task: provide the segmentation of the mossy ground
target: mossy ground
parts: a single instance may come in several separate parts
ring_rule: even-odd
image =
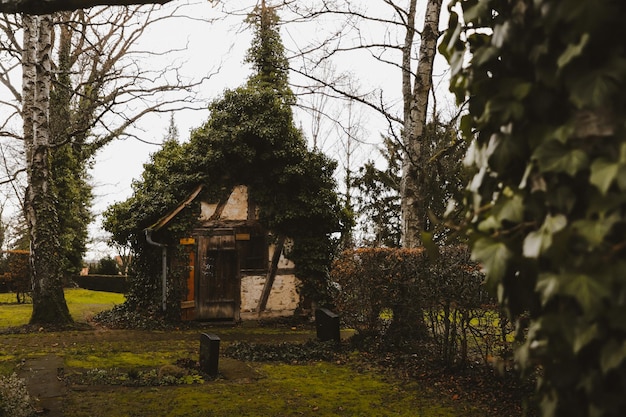
[[[410,381],[396,377],[396,373],[374,365],[362,366],[367,359],[357,351],[342,355],[340,360],[290,363],[276,362],[244,362],[224,357],[220,358],[220,375],[216,378],[187,378],[192,382],[166,386],[155,385],[139,387],[108,383],[106,378],[96,382],[79,378],[97,369],[104,375],[118,376],[125,371],[127,375],[149,372],[156,375],[163,367],[182,362],[197,362],[199,355],[199,338],[201,333],[216,333],[222,340],[222,352],[235,342],[270,343],[303,343],[316,338],[313,326],[270,326],[248,323],[234,327],[210,326],[168,331],[112,330],[100,327],[60,332],[7,333],[0,338],[0,374],[7,375],[19,368],[24,361],[37,356],[50,355],[62,357],[64,362],[63,374],[68,384],[68,392],[63,402],[65,416],[113,417],[240,416],[414,416],[422,417],[489,416],[489,410],[477,403],[465,400],[455,392],[439,389],[430,382]],[[115,297],[102,302],[103,294],[78,293],[70,294],[67,301],[76,300],[91,307],[69,307],[73,314],[94,310],[93,305],[115,304]],[[0,317],[6,316],[7,305],[0,305]]]
[[[464,415],[459,410],[432,397],[421,395],[418,385],[403,386],[398,382],[391,382],[371,373],[357,373],[348,366],[323,362],[305,365],[265,364],[258,366],[263,378],[255,382],[237,383],[221,380],[198,385],[180,387],[100,390],[75,390],[67,397],[65,414],[80,417],[165,416],[169,417],[206,416],[402,416],[443,417]]]

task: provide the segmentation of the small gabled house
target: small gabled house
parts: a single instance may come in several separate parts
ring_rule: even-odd
[[[285,237],[273,235],[262,227],[258,220],[258,209],[249,197],[248,188],[244,185],[237,185],[222,201],[206,201],[202,196],[202,186],[198,187],[178,206],[145,231],[148,242],[162,247],[164,252],[163,279],[167,280],[168,261],[165,246],[151,240],[151,234],[166,226],[186,207],[200,198],[200,215],[186,237],[180,239],[179,244],[183,246],[187,254],[188,270],[186,293],[180,303],[182,320],[205,320],[236,321],[256,318],[288,316],[293,315],[300,303],[298,289],[300,282],[294,272],[294,264],[284,256],[286,241]],[[163,292],[164,305],[167,294]]]

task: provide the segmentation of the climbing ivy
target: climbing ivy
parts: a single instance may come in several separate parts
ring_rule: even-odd
[[[151,161],[145,165],[141,180],[133,184],[134,195],[126,201],[111,206],[105,214],[104,228],[111,232],[116,242],[131,244],[135,254],[134,279],[128,299],[128,304],[141,310],[152,311],[159,301],[159,286],[160,262],[154,248],[147,244],[142,232],[166,213],[181,203],[190,192],[200,184],[205,185],[201,197],[209,199],[224,199],[235,185],[247,185],[252,200],[258,205],[261,224],[275,235],[284,235],[294,241],[286,255],[295,262],[297,275],[302,281],[301,295],[322,303],[327,301],[327,285],[328,271],[335,244],[331,234],[339,230],[339,209],[333,176],[337,164],[321,153],[309,150],[302,132],[295,127],[291,106],[294,98],[286,82],[288,68],[284,66],[283,51],[273,9],[256,9],[249,20],[254,25],[256,33],[248,60],[256,71],[244,86],[226,91],[209,105],[210,116],[206,123],[193,131],[188,142],[181,144],[174,140],[167,141],[161,150],[151,156]],[[156,241],[175,246],[181,236],[189,232],[200,213],[198,203],[191,205],[154,236]],[[182,267],[172,274],[171,300],[177,301],[176,295],[184,290],[179,282],[186,272]],[[269,18],[261,18],[265,13],[272,14]]]
[[[518,322],[520,336],[525,332],[524,342],[517,351],[517,362],[527,371],[539,369],[538,389],[543,416],[617,416],[626,415],[626,161],[626,44],[617,32],[626,14],[626,2],[619,0],[458,0],[451,2],[449,27],[440,48],[452,66],[451,88],[460,102],[467,101],[469,113],[462,118],[461,127],[465,138],[472,143],[466,159],[477,170],[467,189],[467,230],[473,249],[473,257],[481,262],[487,275],[487,285]],[[528,327],[520,318],[529,315]]]

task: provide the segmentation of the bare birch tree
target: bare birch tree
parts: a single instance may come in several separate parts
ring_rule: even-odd
[[[404,109],[403,114],[403,137],[404,151],[402,168],[401,197],[401,204],[403,236],[403,246],[411,248],[422,245],[422,236],[427,218],[427,210],[425,202],[426,185],[425,173],[426,155],[424,141],[424,130],[427,122],[428,102],[432,87],[432,77],[434,61],[437,50],[437,41],[440,35],[439,26],[440,15],[442,6],[442,0],[428,0],[425,13],[423,29],[420,34],[420,42],[417,67],[414,75],[411,69],[411,60],[415,35],[418,34],[415,24],[416,16],[416,0],[411,0],[406,18],[407,25],[405,42],[402,46],[402,93]]]
[[[59,240],[67,230],[69,222],[59,220],[59,211],[69,216],[74,215],[70,206],[91,203],[66,194],[69,190],[52,174],[60,163],[80,180],[85,180],[87,167],[96,152],[112,140],[129,135],[128,128],[147,114],[189,108],[203,109],[205,105],[196,101],[195,88],[206,79],[192,81],[186,80],[179,71],[179,66],[169,65],[155,69],[142,65],[143,58],[159,52],[138,50],[136,44],[148,27],[177,13],[157,13],[154,7],[145,8],[104,8],[41,16],[23,15],[21,19],[4,16],[0,23],[3,58],[0,64],[7,68],[15,68],[13,61],[20,61],[22,69],[22,87],[17,87],[10,71],[0,73],[0,82],[14,97],[0,102],[0,107],[10,109],[0,136],[6,141],[23,139],[27,183],[24,213],[30,229],[33,296],[33,323],[71,323],[63,295],[62,278],[59,262],[64,249]],[[14,127],[17,116],[23,120],[22,132]],[[23,34],[22,46],[13,34],[21,30]],[[50,99],[52,92],[55,98],[52,110]],[[65,148],[68,152],[59,155],[59,150]],[[70,157],[74,162],[67,164]]]
[[[47,323],[52,322],[63,324],[73,322],[64,297],[58,252],[58,217],[54,203],[50,178],[50,156],[51,142],[49,126],[50,98],[52,59],[52,17],[48,15],[34,17],[25,15],[22,20],[24,37],[23,72],[23,100],[24,142],[28,182],[26,193],[24,210],[29,229],[31,254],[30,260],[33,307],[31,323]]]
[[[423,189],[425,157],[423,132],[426,124],[432,87],[432,75],[437,46],[442,0],[428,0],[422,11],[417,0],[402,1],[382,0],[374,10],[368,12],[368,8],[374,8],[372,3],[352,0],[327,0],[319,4],[314,1],[305,7],[299,2],[286,4],[285,8],[297,16],[296,22],[320,19],[335,19],[343,22],[325,39],[300,46],[294,55],[307,64],[292,68],[295,72],[318,83],[322,83],[336,95],[340,95],[373,109],[385,117],[403,149],[403,161],[401,190],[403,227],[403,247],[416,247],[422,244],[421,235],[428,223]],[[398,84],[401,88],[402,107],[397,109],[387,93],[381,90],[360,92],[346,90],[335,80],[321,78],[315,75],[314,69],[326,61],[339,58],[344,55],[366,53],[374,63],[384,65],[390,76],[396,70]],[[379,14],[385,4],[389,13]],[[423,12],[423,24],[420,25],[420,12]]]
[[[434,62],[437,50],[437,41],[440,35],[439,24],[443,0],[382,0],[376,1],[354,0],[305,0],[301,1],[273,0],[271,6],[280,9],[282,28],[290,42],[286,43],[292,76],[290,80],[297,96],[319,93],[335,99],[348,99],[363,105],[386,119],[388,135],[397,141],[403,152],[401,195],[402,201],[403,247],[416,247],[422,244],[422,233],[432,226],[428,217],[424,176],[427,161],[424,131],[429,110],[429,100],[432,95]],[[374,72],[383,73],[384,89],[361,81],[363,88],[359,91],[351,90],[342,68],[350,68],[354,77],[362,81]],[[244,15],[246,8],[241,2],[221,2],[223,10],[232,15]],[[331,78],[325,70],[331,61],[339,70]],[[314,142],[319,143],[320,137],[313,131]],[[319,117],[321,112],[311,112],[313,117]],[[305,104],[315,102],[311,98]]]

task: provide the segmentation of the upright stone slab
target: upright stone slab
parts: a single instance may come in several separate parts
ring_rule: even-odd
[[[202,333],[200,337],[200,367],[202,371],[211,376],[217,376],[218,372],[220,338],[217,335]]]
[[[325,341],[334,340],[338,345],[341,341],[340,332],[340,324],[339,315],[325,308],[318,308],[315,313],[315,317],[317,337],[320,341]]]

